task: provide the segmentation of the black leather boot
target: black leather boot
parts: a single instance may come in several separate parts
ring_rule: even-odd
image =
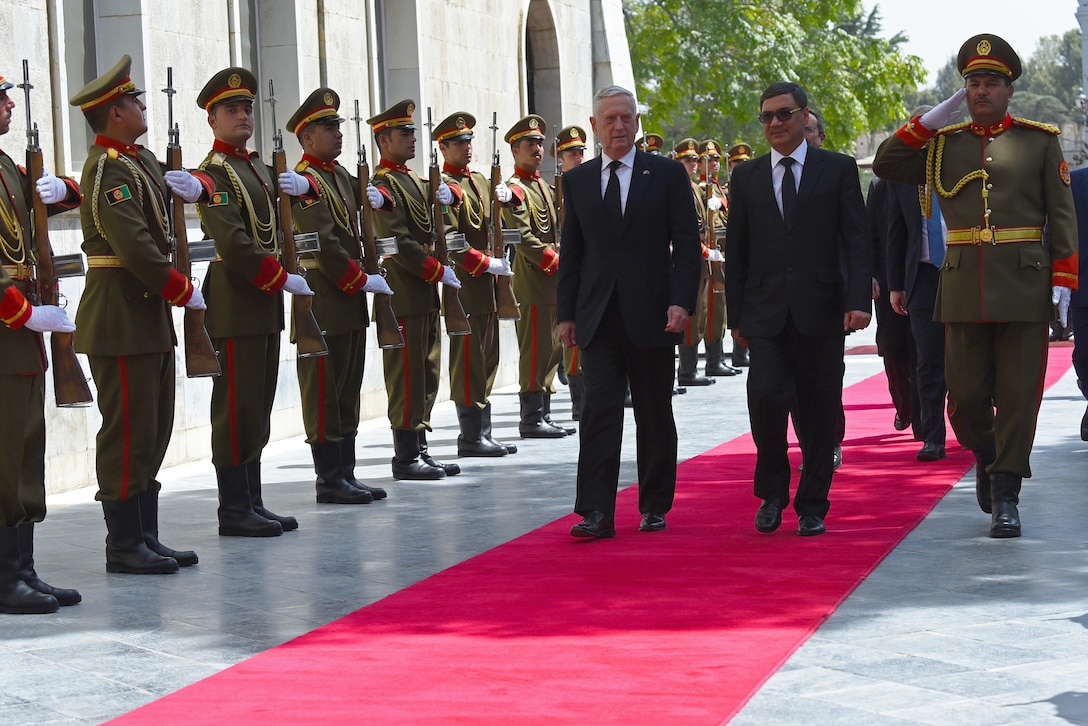
[[[283,527],[278,521],[264,517],[254,511],[249,490],[247,470],[246,465],[216,467],[219,498],[218,519],[220,536],[266,537],[280,536],[283,532]]]
[[[284,532],[298,529],[298,522],[295,517],[275,514],[266,508],[263,502],[263,497],[261,471],[261,464],[259,460],[250,462],[244,465],[246,472],[248,490],[253,511],[261,517],[278,522]]]
[[[704,341],[706,356],[705,371],[707,376],[735,376],[742,372],[739,369],[731,367],[724,364],[723,346],[721,339],[716,341]]]
[[[749,353],[748,349],[736,341],[734,339],[731,357],[731,365],[735,368],[749,367],[750,364]]]
[[[418,432],[419,448],[419,454],[421,461],[430,466],[439,468],[443,470],[447,476],[453,476],[462,472],[458,464],[443,464],[434,459],[429,453],[428,443],[426,437],[427,433],[424,429]]]
[[[419,432],[412,430],[405,430],[393,429],[394,448],[395,454],[392,460],[392,472],[395,479],[402,480],[435,480],[445,478],[446,474],[445,470],[439,467],[432,466],[420,460],[420,447]]]
[[[311,443],[311,448],[315,471],[317,476],[315,484],[317,503],[352,504],[370,504],[374,497],[368,492],[350,485],[343,477],[343,466],[340,455],[340,447],[338,442]]]
[[[584,386],[584,378],[580,375],[576,376],[570,376],[568,384],[571,398],[571,418],[575,421],[580,421],[584,398],[585,389]]]
[[[150,550],[145,541],[141,516],[140,501],[136,496],[124,501],[101,501],[108,532],[106,539],[106,571],[112,573],[147,574],[175,574],[179,568],[177,561],[171,557],[164,557]]]
[[[387,492],[383,488],[367,486],[355,477],[354,470],[356,464],[355,437],[343,439],[339,444],[340,450],[340,457],[343,468],[343,478],[350,486],[369,492],[374,500],[378,500],[387,498]]]
[[[543,421],[547,424],[562,431],[567,435],[572,435],[576,433],[576,428],[572,426],[565,426],[555,421],[550,417],[551,405],[551,394],[543,393]]]
[[[992,513],[991,488],[991,477],[986,468],[994,462],[997,454],[993,451],[977,451],[973,451],[976,461],[976,497],[981,510],[988,514]]]
[[[989,536],[993,538],[1013,538],[1021,536],[1021,524],[1017,506],[1022,481],[1020,477],[1010,473],[1002,472],[992,472],[990,476],[991,482],[993,510]]]
[[[481,435],[490,442],[506,449],[507,454],[512,454],[517,453],[517,446],[513,444],[509,444],[501,442],[494,438],[491,414],[492,409],[492,405],[489,401],[481,412]]]
[[[459,456],[468,457],[499,457],[507,455],[506,448],[494,443],[483,437],[482,430],[482,409],[472,406],[458,406],[456,408],[460,431],[457,441],[457,452]]]
[[[715,379],[700,375],[697,370],[697,346],[679,346],[679,361],[677,381],[681,386],[707,386],[716,383]]]
[[[519,393],[520,411],[519,433],[522,438],[561,438],[567,435],[564,429],[553,427],[544,420],[544,394],[541,392]]]
[[[34,569],[34,523],[26,522],[18,525],[18,541],[20,553],[19,568],[23,581],[33,589],[41,593],[54,596],[60,606],[72,606],[81,602],[81,595],[76,589],[56,588],[42,581]]]
[[[161,556],[175,559],[180,567],[188,567],[198,563],[198,555],[193,551],[177,551],[162,544],[158,538],[159,529],[158,520],[158,506],[159,492],[148,490],[136,496],[140,501],[140,508],[141,520],[145,543],[151,551]]]
[[[44,614],[56,612],[59,608],[59,602],[54,595],[41,592],[27,583],[23,576],[19,526],[0,527],[0,613],[15,614]]]

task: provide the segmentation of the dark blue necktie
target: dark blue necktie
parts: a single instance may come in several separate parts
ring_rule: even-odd
[[[938,203],[936,192],[933,192],[932,199],[932,211],[927,223],[928,246],[931,263],[939,268],[945,255],[945,247],[941,223],[942,219]]]
[[[795,162],[791,157],[785,157],[778,162],[784,167],[784,173],[782,187],[782,208],[783,218],[785,222],[789,223],[796,205],[797,191],[797,187],[794,175],[792,171],[792,167]]]
[[[620,186],[617,174],[617,170],[623,163],[619,160],[612,160],[609,165],[610,175],[607,184],[604,197],[604,202],[612,222],[616,225],[621,224],[623,215],[620,194]]]

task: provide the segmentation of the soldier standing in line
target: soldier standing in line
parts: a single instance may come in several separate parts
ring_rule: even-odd
[[[205,325],[219,355],[223,374],[214,379],[211,402],[212,453],[219,493],[219,536],[271,537],[299,527],[296,518],[274,514],[263,505],[260,457],[270,438],[270,422],[278,376],[281,333],[284,319],[282,291],[306,295],[313,294],[303,277],[287,273],[280,263],[275,206],[277,187],[269,167],[245,147],[254,131],[255,76],[245,68],[229,67],[214,74],[197,96],[197,106],[205,111],[215,139],[212,148],[196,172],[174,171],[166,173],[172,190],[188,202],[197,202],[204,233],[214,240],[217,256],[209,265],[203,288],[209,304]],[[313,189],[302,177],[288,170],[278,182],[290,193],[297,196]]]
[[[36,305],[31,303],[37,296],[33,274],[37,257],[32,226],[33,193],[38,195],[52,214],[77,207],[82,199],[75,181],[56,177],[46,171],[34,182],[7,154],[0,150],[0,182],[5,192],[0,198],[0,323],[0,398],[5,404],[5,414],[0,420],[0,478],[0,613],[33,614],[55,612],[59,606],[75,605],[82,600],[78,590],[54,587],[41,580],[34,569],[34,526],[46,516],[44,465],[46,437],[45,416],[45,372],[47,364],[42,332],[72,332],[75,328],[62,308],[54,305]],[[7,94],[14,84],[0,75],[0,136],[8,133],[15,103]]]
[[[558,217],[554,190],[542,180],[538,171],[542,161],[547,124],[539,115],[530,114],[517,122],[503,137],[510,146],[516,169],[508,184],[524,193],[525,203],[519,209],[504,209],[505,224],[520,231],[521,239],[514,261],[514,292],[521,306],[521,317],[517,324],[519,351],[519,392],[520,412],[519,433],[522,438],[559,438],[575,433],[575,429],[554,423],[550,416],[550,398],[555,393],[554,379],[563,357],[556,324],[556,291],[559,260],[558,237]]]
[[[432,195],[429,185],[405,165],[415,154],[414,100],[404,100],[368,120],[380,154],[380,162],[372,181],[382,198],[374,208],[383,212],[375,215],[376,234],[396,237],[397,253],[387,257],[387,281],[394,293],[392,307],[401,327],[405,343],[404,348],[383,351],[384,368],[389,418],[394,438],[393,477],[402,480],[434,480],[461,473],[458,464],[441,464],[429,454],[426,433],[430,428],[430,417],[439,388],[441,355],[438,284],[461,287],[453,267],[443,266],[432,254],[434,227],[430,212]],[[447,184],[441,183],[435,194],[442,205],[452,203],[455,195]]]
[[[733,168],[739,164],[751,159],[753,151],[750,145],[742,141],[730,147],[727,152],[727,160],[728,172],[732,172]],[[738,341],[734,340],[731,356],[731,367],[736,368],[749,367],[749,350]]]
[[[572,125],[562,129],[557,133],[555,148],[559,170],[564,173],[584,162],[585,156],[587,134],[583,128]],[[562,365],[571,397],[571,416],[574,421],[580,421],[584,395],[584,383],[582,376],[580,351],[577,345],[562,349],[563,357]]]
[[[96,136],[83,168],[81,186],[89,196],[80,211],[88,273],[76,320],[75,349],[88,355],[102,421],[96,442],[97,499],[101,502],[108,531],[106,542],[106,571],[139,574],[168,574],[198,561],[195,552],[173,550],[158,543],[158,497],[161,486],[155,478],[164,458],[173,428],[175,389],[175,337],[170,306],[205,308],[202,293],[170,264],[167,225],[167,188],[159,160],[135,141],[147,131],[142,93],[129,78],[131,58],[125,54],[112,68],[72,96],[69,103],[80,108]]]
[[[708,261],[720,261],[724,259],[719,251],[710,249],[705,243],[702,247],[703,253],[703,272],[700,283],[698,300],[695,315],[690,318],[685,329],[683,341],[679,346],[678,355],[679,359],[677,382],[680,386],[706,386],[716,383],[716,379],[698,374],[697,366],[697,352],[699,343],[703,336],[708,315],[708,298],[712,293],[710,281]],[[679,141],[674,148],[675,157],[683,164],[688,172],[700,229],[706,230],[706,206],[702,190],[699,185],[700,169],[698,143],[695,139],[689,137]]]
[[[1056,126],[1010,117],[1008,107],[1022,65],[1015,51],[999,36],[980,33],[962,44],[956,64],[966,83],[953,96],[908,123],[881,145],[874,160],[874,172],[881,178],[909,184],[926,184],[928,193],[920,194],[924,216],[930,216],[933,189],[948,228],[935,309],[935,319],[946,324],[945,364],[950,422],[960,443],[974,452],[977,464],[976,492],[980,507],[991,516],[990,537],[1019,537],[1022,529],[1017,506],[1023,477],[1031,477],[1030,459],[1047,360],[1049,323],[1053,316],[1052,287],[1077,288],[1078,278],[1077,227],[1068,166],[1062,155]],[[972,120],[947,126],[964,97]]]
[[[714,212],[714,222],[707,241],[710,257],[715,251],[724,258],[723,251],[717,248],[716,231],[725,229],[728,214],[727,193],[720,183],[719,177],[721,152],[720,144],[714,140],[705,140],[699,144],[700,172],[702,176],[700,186],[702,191],[704,206]],[[708,301],[707,312],[703,333],[704,348],[706,353],[705,372],[707,376],[735,376],[742,372],[724,363],[723,343],[726,321],[725,291],[714,291],[713,275],[707,289]]]
[[[393,294],[381,275],[368,276],[360,267],[362,248],[355,214],[360,184],[369,180],[358,180],[336,161],[342,150],[340,98],[331,88],[319,88],[310,95],[287,121],[287,129],[297,137],[305,153],[294,171],[308,178],[318,195],[294,199],[292,219],[298,232],[318,232],[320,240],[320,250],[304,254],[299,265],[310,272],[306,280],[314,292],[313,313],[322,330],[329,352],[326,356],[298,357],[297,366],[307,443],[311,446],[317,479],[317,502],[347,504],[366,503],[387,497],[385,489],[363,485],[354,475],[356,437],[358,429],[368,319],[366,293]],[[376,188],[368,184],[367,195],[380,205],[382,199]]]
[[[443,157],[442,179],[454,191],[455,203],[446,209],[446,230],[448,235],[463,233],[468,246],[462,251],[450,253],[461,286],[459,298],[471,325],[471,335],[450,336],[450,357],[449,366],[451,399],[455,402],[460,430],[457,443],[459,457],[495,457],[517,452],[516,446],[503,444],[492,439],[490,396],[499,365],[498,319],[495,275],[509,276],[513,274],[508,259],[490,256],[491,195],[490,182],[483,174],[469,170],[468,166],[472,159],[475,117],[465,112],[456,112],[438,123],[432,134]],[[496,185],[495,194],[501,203],[521,204],[504,182]]]

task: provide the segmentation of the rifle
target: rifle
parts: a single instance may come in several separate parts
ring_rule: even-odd
[[[292,295],[292,311],[296,346],[299,357],[311,357],[328,355],[328,348],[317,322],[312,312],[312,297],[304,295]],[[281,245],[281,263],[288,274],[298,274],[298,253],[296,249],[292,219],[290,196],[282,189],[278,189],[277,200],[279,223],[279,234]],[[267,101],[270,105],[274,133],[273,168],[277,178],[286,171],[286,159],[281,129],[276,125],[275,112],[276,99],[272,79],[269,83],[269,97]]]
[[[56,405],[63,408],[88,406],[94,400],[82,369],[74,351],[74,333],[52,332],[50,336],[50,342]],[[49,235],[47,206],[32,188],[31,195],[33,208],[32,227],[38,257],[35,274],[37,296],[43,305],[58,305],[57,280]],[[23,83],[18,86],[24,90],[27,124],[27,141],[26,162],[27,174],[32,183],[43,175],[44,166],[37,125],[31,119],[30,91],[33,87],[29,81],[28,60],[23,59]]]
[[[494,152],[491,173],[491,200],[492,204],[490,218],[491,254],[496,257],[505,257],[505,245],[503,238],[502,204],[495,195],[495,189],[502,181],[502,175],[499,148],[497,144],[497,112],[493,112],[493,122],[491,126]],[[507,276],[496,276],[497,315],[500,320],[520,320],[519,304],[513,292],[511,278]]]
[[[431,196],[432,230],[434,245],[434,256],[444,266],[450,265],[445,237],[445,222],[441,204],[437,198],[437,191],[441,181],[437,150],[432,133],[431,138],[431,148],[429,176],[429,191]],[[468,319],[460,303],[458,289],[447,285],[442,285],[442,305],[447,334],[452,336],[471,334],[471,329]],[[433,125],[430,106],[428,109],[428,120],[426,125],[430,133],[433,129]]]
[[[554,154],[556,158],[556,166],[554,178],[555,198],[556,210],[558,223],[555,232],[555,238],[557,246],[561,246],[561,235],[565,214],[562,179],[563,175],[562,165],[558,157],[557,142],[557,137],[553,142],[553,146],[556,150]]]
[[[357,174],[359,182],[359,197],[357,203],[361,211],[361,226],[365,272],[368,276],[373,275],[384,276],[384,272],[380,266],[376,246],[373,215],[374,213],[366,196],[366,189],[370,176],[365,147],[362,142],[361,127],[361,117],[359,111],[359,101],[355,99],[355,115],[352,119],[355,123],[358,151]],[[392,309],[390,295],[374,294],[374,314],[379,348],[384,349],[403,348],[405,344],[400,326]]]
[[[186,374],[188,378],[220,376],[221,370],[215,350],[204,324],[205,311],[185,308],[183,315],[183,327]],[[168,196],[168,212],[167,217],[169,246],[173,256],[173,264],[176,270],[188,279],[193,275],[184,214],[184,200],[171,192]],[[166,164],[168,170],[182,170],[182,161],[179,128],[173,119],[173,96],[176,92],[172,84],[172,67],[167,67],[167,87],[161,90],[168,96],[168,141]]]
[[[707,226],[706,243],[708,249],[718,249],[716,230],[715,226],[716,212],[710,207],[710,201],[714,196],[714,189],[716,185],[709,173],[709,148],[704,158],[704,170],[706,197],[706,222]],[[717,294],[724,294],[725,288],[725,281],[724,264],[720,262],[711,262],[710,267],[712,282],[712,293]]]

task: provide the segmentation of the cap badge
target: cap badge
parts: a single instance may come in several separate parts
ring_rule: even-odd
[[[571,139],[577,139],[579,138],[578,133],[576,129],[571,129],[570,134],[569,134]]]
[[[406,109],[407,113],[410,117],[413,113],[414,115],[415,107],[414,103],[409,103]]]
[[[334,100],[331,93],[326,93],[323,98],[325,104],[330,106],[333,105]]]
[[[979,55],[988,55],[991,50],[991,43],[987,40],[984,39],[979,41],[976,49]]]
[[[458,116],[455,123],[457,129],[463,129],[466,125],[465,121],[463,117]]]
[[[695,149],[697,144],[693,141],[689,141],[688,146],[689,149]]]
[[[228,81],[228,86],[233,89],[239,88],[241,86],[242,80],[239,74],[235,73],[229,76]]]
[[[529,128],[533,129],[537,129],[539,126],[538,120],[534,118],[530,118],[528,124]]]

